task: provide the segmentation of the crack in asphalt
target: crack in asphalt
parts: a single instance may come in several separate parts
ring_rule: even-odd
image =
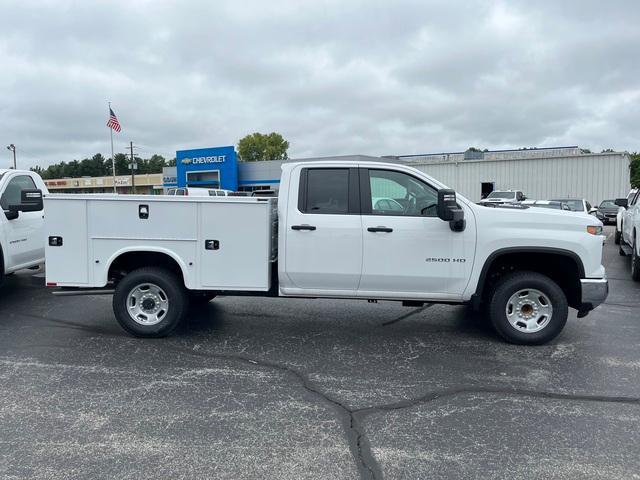
[[[254,358],[242,355],[224,354],[219,354],[195,351],[190,349],[170,346],[164,349],[194,356],[214,359],[238,361],[249,365],[278,370],[296,378],[305,390],[314,395],[321,398],[324,402],[329,404],[338,412],[346,434],[349,448],[355,462],[361,478],[365,480],[373,480],[382,479],[382,473],[377,462],[371,453],[371,449],[362,429],[360,422],[355,417],[352,409],[314,386],[308,376],[291,367],[274,362],[263,360],[258,360]]]
[[[466,394],[497,394],[559,400],[616,403],[632,405],[640,405],[640,398],[633,397],[563,393],[525,389],[512,389],[508,388],[468,386],[433,391],[411,399],[405,399],[386,404],[375,405],[354,409],[335,399],[315,385],[307,375],[289,366],[266,360],[259,360],[252,357],[239,354],[218,354],[193,350],[186,347],[164,345],[163,349],[198,357],[240,362],[249,366],[274,369],[295,378],[304,389],[328,404],[337,412],[344,429],[348,446],[362,480],[377,480],[383,478],[382,470],[373,453],[372,448],[363,428],[363,424],[367,417],[376,413],[393,411],[405,409],[439,400]],[[28,317],[59,323],[58,327],[90,331],[103,335],[106,333],[97,329],[61,319],[54,319],[37,315],[21,314]],[[385,326],[395,323],[425,310],[434,304],[428,304],[381,325]],[[62,347],[56,344],[56,348]]]
[[[536,390],[470,386],[458,388],[446,389],[429,393],[412,399],[406,399],[396,402],[354,409],[335,399],[312,384],[308,376],[293,368],[275,362],[260,360],[246,356],[229,354],[218,354],[194,351],[187,348],[168,347],[168,349],[181,353],[201,357],[237,361],[251,365],[274,369],[284,372],[296,378],[304,389],[331,405],[338,412],[344,428],[348,444],[361,478],[365,480],[377,480],[383,478],[382,471],[374,455],[370,444],[364,431],[363,422],[368,416],[378,412],[400,410],[430,403],[436,400],[448,398],[466,394],[499,394],[547,399],[640,405],[640,398],[632,397],[562,393]]]

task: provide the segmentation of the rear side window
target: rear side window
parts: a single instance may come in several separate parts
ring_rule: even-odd
[[[0,199],[0,205],[4,211],[9,209],[9,205],[17,205],[21,203],[21,192],[26,189],[36,189],[35,183],[31,177],[27,175],[22,175],[11,178],[8,183],[2,196]]]
[[[350,170],[345,168],[330,168],[314,169],[311,168],[302,170],[300,190],[299,206],[300,212],[312,214],[345,214],[349,213],[349,196]]]

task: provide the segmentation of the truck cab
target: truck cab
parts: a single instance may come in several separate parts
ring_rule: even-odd
[[[279,266],[280,289],[283,295],[324,296],[411,300],[423,299],[460,301],[469,281],[475,254],[476,224],[472,210],[463,201],[456,204],[468,221],[457,232],[438,216],[438,192],[445,187],[434,181],[430,183],[399,165],[373,164],[356,167],[352,164],[304,163],[284,166],[279,198]]]
[[[21,269],[34,267],[44,263],[45,257],[44,234],[44,219],[42,195],[47,192],[46,186],[40,177],[35,172],[14,170],[0,170],[0,205],[4,213],[0,216],[0,282],[6,275]]]

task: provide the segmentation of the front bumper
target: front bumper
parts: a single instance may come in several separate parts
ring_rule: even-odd
[[[605,301],[608,295],[609,290],[607,277],[599,279],[581,279],[581,307],[579,311],[585,314],[589,311],[594,309]]]

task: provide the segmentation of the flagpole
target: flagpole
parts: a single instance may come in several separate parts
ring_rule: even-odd
[[[113,137],[113,127],[110,127],[111,150],[113,180],[113,187],[114,193],[117,193],[116,184],[116,175],[115,160],[114,156]],[[110,106],[110,102],[108,102],[109,108],[109,114],[111,111]]]

